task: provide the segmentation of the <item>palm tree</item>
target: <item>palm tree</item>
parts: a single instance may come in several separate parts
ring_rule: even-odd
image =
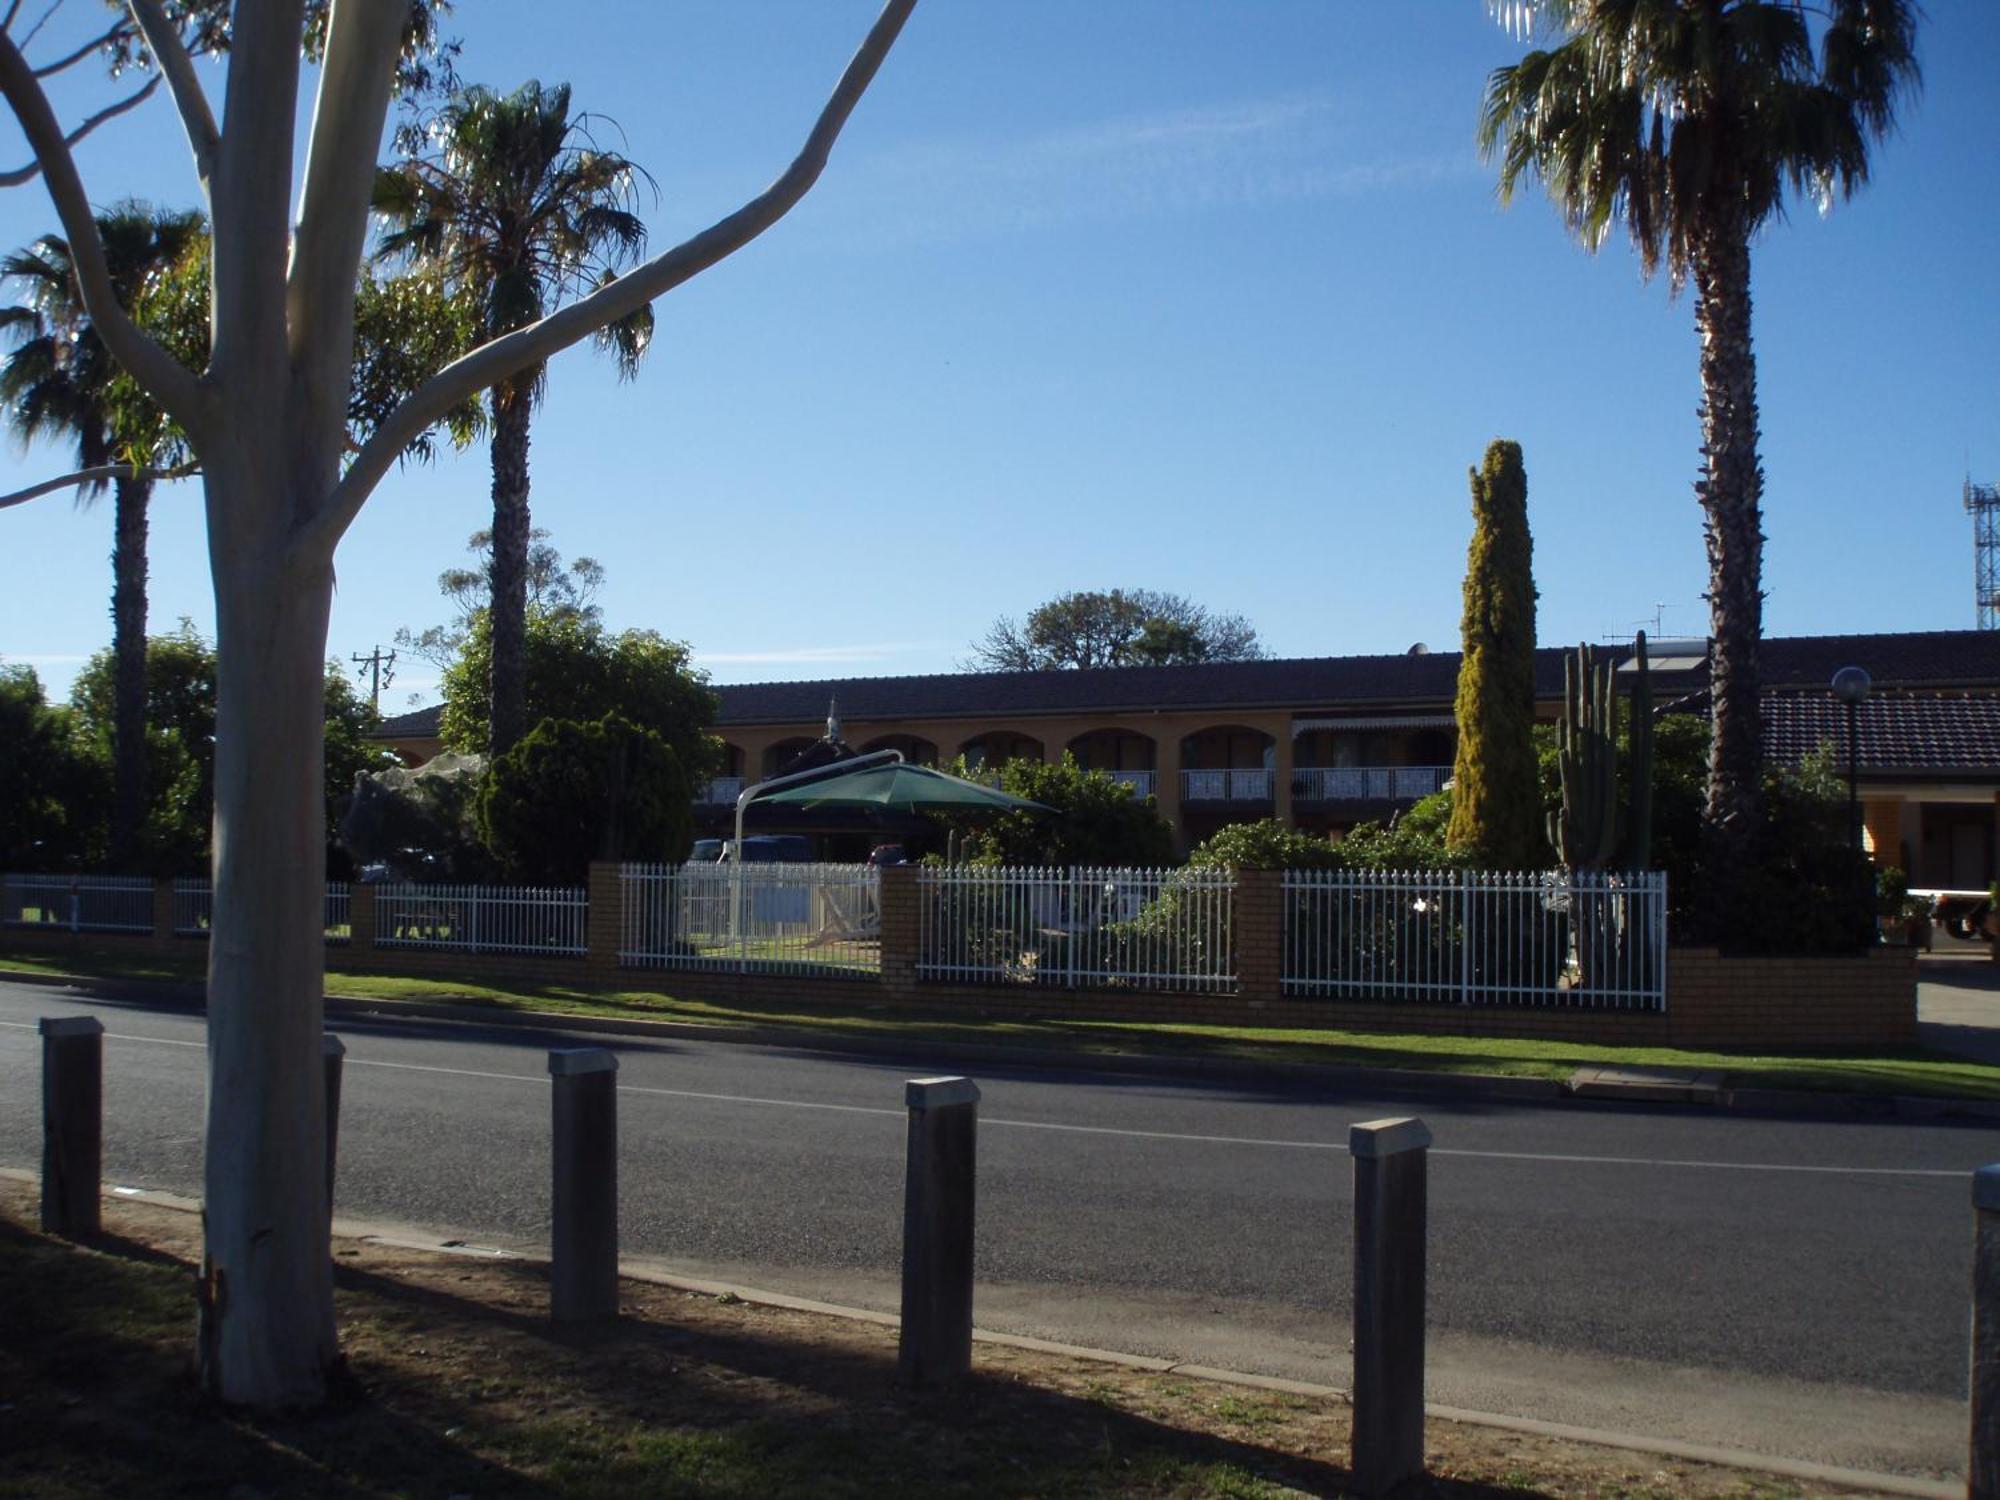
[[[0,329],[15,347],[0,366],[0,416],[22,442],[49,440],[72,443],[80,470],[127,466],[108,481],[115,497],[113,620],[115,661],[114,774],[111,854],[121,864],[135,857],[146,812],[146,721],[147,511],[166,420],[137,394],[94,331],[82,303],[66,240],[49,234],[0,262],[0,274],[17,285],[20,301],[0,310]],[[151,281],[205,248],[204,221],[199,213],[162,210],[131,201],[96,219],[119,304],[132,310]],[[107,481],[101,476],[79,487],[79,498],[87,503],[103,494]]]
[[[461,91],[440,109],[428,132],[432,149],[379,173],[375,201],[390,227],[378,246],[378,259],[419,262],[478,301],[484,338],[488,340],[534,323],[568,296],[601,285],[638,254],[645,241],[644,225],[629,208],[644,174],[623,156],[596,148],[586,115],[571,116],[569,86],[530,82],[504,98],[479,86]],[[493,518],[490,603],[492,640],[490,752],[502,754],[524,734],[526,587],[531,539],[528,456],[531,415],[543,389],[544,367],[538,363],[490,391]],[[624,379],[634,375],[652,334],[651,306],[600,335]]]
[[[1765,224],[1783,215],[1788,194],[1805,194],[1823,210],[1867,181],[1870,146],[1893,128],[1897,104],[1918,85],[1915,0],[1663,0],[1495,0],[1504,19],[1552,34],[1552,45],[1489,77],[1479,135],[1482,152],[1499,156],[1503,202],[1524,178],[1539,177],[1573,233],[1593,251],[1622,220],[1650,277],[1664,263],[1676,291],[1692,280],[1701,355],[1703,461],[1695,489],[1705,516],[1711,613],[1713,734],[1705,818],[1717,870],[1739,869],[1761,819],[1762,740],[1758,648],[1761,632],[1761,473],[1751,320],[1750,241]]]

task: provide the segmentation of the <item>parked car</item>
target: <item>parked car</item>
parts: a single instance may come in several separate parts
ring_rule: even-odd
[[[759,835],[745,837],[741,842],[741,862],[746,863],[811,863],[814,858],[809,837],[802,835]],[[737,856],[737,840],[723,841],[718,861],[728,863]]]

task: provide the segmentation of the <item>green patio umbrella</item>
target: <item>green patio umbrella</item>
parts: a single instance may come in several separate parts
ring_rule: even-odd
[[[755,796],[753,806],[781,805],[803,809],[837,808],[870,809],[888,813],[959,812],[984,811],[996,813],[1017,812],[1053,813],[1048,806],[926,767],[897,762],[827,776]]]

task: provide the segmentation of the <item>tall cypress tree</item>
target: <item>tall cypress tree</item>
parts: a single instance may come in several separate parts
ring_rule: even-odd
[[[1548,863],[1548,847],[1542,824],[1537,759],[1533,743],[1535,618],[1536,591],[1532,573],[1532,542],[1527,517],[1527,486],[1520,444],[1498,439],[1487,448],[1482,468],[1470,472],[1474,524],[1463,591],[1462,652],[1455,702],[1458,738],[1454,770],[1454,802],[1447,843],[1489,868],[1532,869]]]

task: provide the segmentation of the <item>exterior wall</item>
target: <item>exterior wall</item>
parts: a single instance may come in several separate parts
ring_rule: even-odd
[[[915,867],[882,870],[881,976],[848,979],[620,967],[618,960],[622,890],[618,866],[598,863],[590,871],[586,955],[563,960],[376,947],[374,887],[356,884],[350,894],[350,945],[328,949],[329,967],[482,981],[562,984],[593,988],[666,991],[693,998],[849,1008],[870,1007],[966,1015],[1037,1016],[1531,1038],[1610,1044],[1723,1049],[1867,1049],[1908,1045],[1916,1039],[1917,963],[1913,948],[1879,948],[1851,958],[1732,958],[1708,949],[1677,948],[1669,954],[1666,1013],[1332,1001],[1283,996],[1281,879],[1275,872],[1240,872],[1234,924],[1238,985],[1234,994],[932,984],[918,979],[920,885]],[[198,953],[200,940],[174,938],[169,882],[155,893],[155,932],[126,938],[29,927],[5,929],[0,941],[17,950],[131,952],[137,949]]]

